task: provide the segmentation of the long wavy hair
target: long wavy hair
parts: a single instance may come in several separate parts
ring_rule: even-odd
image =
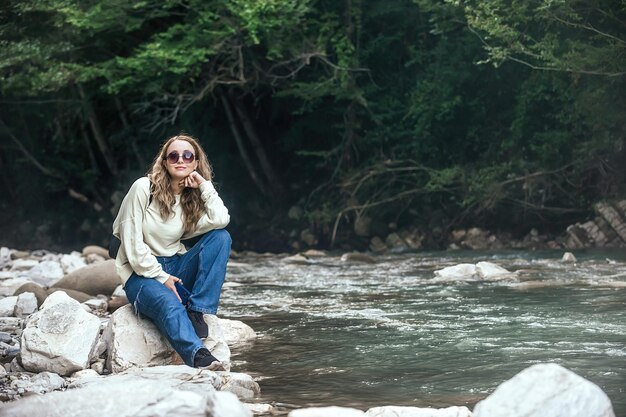
[[[213,177],[213,173],[212,168],[208,161],[206,154],[196,139],[190,136],[182,134],[169,138],[164,142],[154,160],[152,167],[147,173],[152,185],[152,200],[158,202],[161,216],[164,221],[173,215],[173,207],[175,203],[175,196],[171,188],[171,177],[167,169],[167,162],[165,159],[168,148],[173,141],[180,140],[190,143],[194,149],[195,158],[198,162],[196,170],[203,178],[210,181]],[[193,232],[198,221],[205,212],[205,206],[199,189],[184,187],[180,197],[180,203],[183,211],[184,233],[188,233]]]

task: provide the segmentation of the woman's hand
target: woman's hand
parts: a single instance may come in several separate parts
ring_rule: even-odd
[[[164,285],[173,292],[181,303],[182,303],[182,301],[176,289],[175,284],[177,282],[181,282],[181,279],[178,278],[172,275],[170,275],[166,281],[162,284]]]
[[[206,181],[206,179],[201,176],[197,171],[192,171],[189,175],[179,182],[179,186],[183,187],[194,188],[198,188],[202,183]]]

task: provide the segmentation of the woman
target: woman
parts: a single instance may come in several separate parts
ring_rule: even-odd
[[[188,136],[180,135],[168,139],[161,148],[147,176],[136,180],[125,197],[113,225],[113,233],[122,241],[116,259],[116,269],[121,278],[128,298],[137,312],[149,317],[167,338],[188,366],[223,371],[223,366],[204,346],[201,339],[208,336],[208,328],[202,314],[216,314],[230,250],[231,239],[227,231],[223,230],[230,220],[228,211],[212,184],[212,171],[205,153],[195,139]],[[187,251],[181,240],[201,236],[195,245]]]

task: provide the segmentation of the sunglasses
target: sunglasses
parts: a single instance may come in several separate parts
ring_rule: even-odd
[[[195,160],[195,156],[191,151],[187,150],[184,150],[181,156],[177,151],[173,151],[168,154],[163,159],[168,161],[168,163],[172,164],[176,164],[179,160],[182,155],[183,162],[187,164],[191,163]]]

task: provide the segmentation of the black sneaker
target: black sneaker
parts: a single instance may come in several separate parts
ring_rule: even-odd
[[[205,348],[201,348],[196,352],[194,359],[194,368],[200,368],[215,371],[224,371],[225,369],[222,363],[218,359],[213,356],[209,350]]]
[[[202,339],[207,337],[209,332],[208,331],[208,327],[207,323],[203,320],[203,313],[191,310],[187,310],[187,313],[192,324],[198,337]]]

